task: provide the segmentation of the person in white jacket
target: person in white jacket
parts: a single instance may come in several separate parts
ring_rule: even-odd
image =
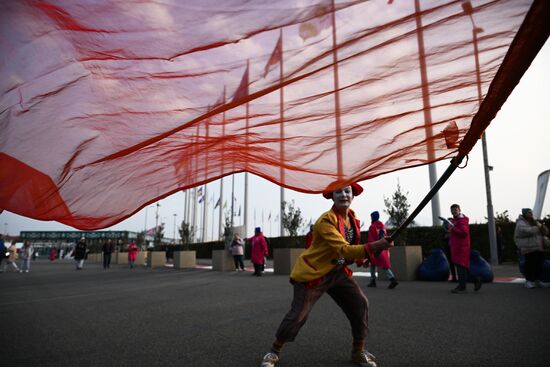
[[[20,253],[21,263],[20,272],[26,272],[28,273],[30,269],[30,263],[34,250],[33,246],[32,246],[30,241],[25,241]]]
[[[521,215],[517,218],[514,236],[516,245],[525,259],[525,275],[526,281],[524,286],[529,289],[534,288],[542,288],[549,286],[542,282],[542,277],[544,262],[543,246],[544,236],[548,233],[548,229],[543,225],[534,219],[532,210],[529,208],[524,208]]]

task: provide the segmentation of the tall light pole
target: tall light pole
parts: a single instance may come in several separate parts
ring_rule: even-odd
[[[146,243],[147,224],[147,216],[148,208],[152,208],[154,206],[146,206],[145,209],[145,219],[144,224],[143,241],[144,246]]]
[[[174,244],[176,244],[176,222],[177,214],[175,213],[173,214],[174,218],[173,235],[174,240]]]
[[[491,265],[498,265],[497,247],[495,221],[494,217],[490,179],[490,171],[492,168],[488,162],[488,158],[486,136],[485,132],[482,133],[482,146],[484,170],[487,204],[487,211],[491,261]],[[473,9],[470,1],[463,1],[462,6],[464,13],[468,15],[472,24],[472,35],[473,41],[475,62],[478,100],[479,105],[481,105],[482,99],[480,70],[478,44],[477,34],[483,32],[482,28],[476,26],[473,17]]]
[[[415,0],[415,12],[417,32],[417,36],[419,60],[423,103],[423,107],[427,145],[427,152],[428,160],[432,163],[428,164],[430,187],[434,187],[437,181],[437,172],[435,158],[434,143],[432,139],[433,135],[431,109],[429,94],[429,90],[427,74],[426,58],[425,54],[421,12],[419,0]],[[437,193],[432,198],[431,202],[432,214],[432,226],[439,224],[440,208],[439,197]]]

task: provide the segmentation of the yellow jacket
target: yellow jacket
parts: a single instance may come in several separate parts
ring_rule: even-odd
[[[363,244],[350,245],[345,239],[343,218],[331,209],[321,215],[314,225],[312,245],[300,255],[291,273],[290,277],[293,281],[300,282],[308,282],[320,278],[328,273],[337,266],[337,261],[341,258],[348,260],[363,259],[367,256]],[[359,243],[360,239],[359,224],[355,217],[355,213],[350,209],[349,211],[350,221],[353,225],[356,233],[356,242]]]

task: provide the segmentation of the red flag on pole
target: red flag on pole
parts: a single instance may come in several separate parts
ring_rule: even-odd
[[[280,36],[271,55],[264,69],[264,73],[263,77],[265,78],[269,72],[271,67],[281,62],[282,58],[282,39]]]
[[[246,97],[249,93],[248,88],[249,90],[249,69],[248,64],[247,66],[244,73],[238,88],[237,89],[232,100],[232,102],[233,102]]]

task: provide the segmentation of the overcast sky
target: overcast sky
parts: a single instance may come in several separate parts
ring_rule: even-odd
[[[532,207],[535,201],[537,176],[543,171],[550,169],[550,66],[550,44],[547,42],[502,109],[487,130],[489,164],[495,168],[490,175],[495,213],[507,211],[514,220],[523,207]],[[459,203],[464,213],[469,216],[472,223],[484,223],[487,213],[481,139],[471,153],[467,167],[456,171],[439,193],[442,215],[448,215],[451,203]],[[383,199],[395,191],[398,181],[408,196],[412,211],[429,190],[428,167],[424,166],[395,172],[362,183],[366,191],[355,200],[352,206],[362,220],[368,223],[369,213],[375,210],[380,211],[382,220],[388,219],[384,211]],[[280,188],[263,179],[250,175],[249,182],[248,235],[252,235],[254,226],[263,226],[266,236],[278,235],[279,224],[274,221],[278,213]],[[55,222],[36,221],[4,211],[0,216],[0,232],[14,235],[26,230],[71,230],[74,228]],[[306,222],[313,221],[324,211],[330,209],[331,203],[318,195],[304,194],[286,190],[286,200],[293,200],[301,210]],[[180,224],[182,218],[184,197],[181,192],[160,201],[158,221],[166,223],[166,237],[173,237],[174,219]],[[155,226],[156,221],[156,210],[154,206],[150,206],[124,221],[106,229],[138,231]],[[212,211],[213,204],[219,196],[219,180],[207,185],[211,202],[208,211],[207,236],[209,240],[218,233],[218,213]],[[243,214],[243,173],[235,176],[237,204]],[[418,225],[431,225],[431,207],[429,204],[416,219]],[[226,201],[230,194],[232,178],[228,176],[224,181],[224,193]],[[437,163],[437,171],[440,176],[448,165],[448,160]],[[543,216],[550,214],[549,198],[543,208]],[[242,222],[242,216],[235,220],[237,225]]]

